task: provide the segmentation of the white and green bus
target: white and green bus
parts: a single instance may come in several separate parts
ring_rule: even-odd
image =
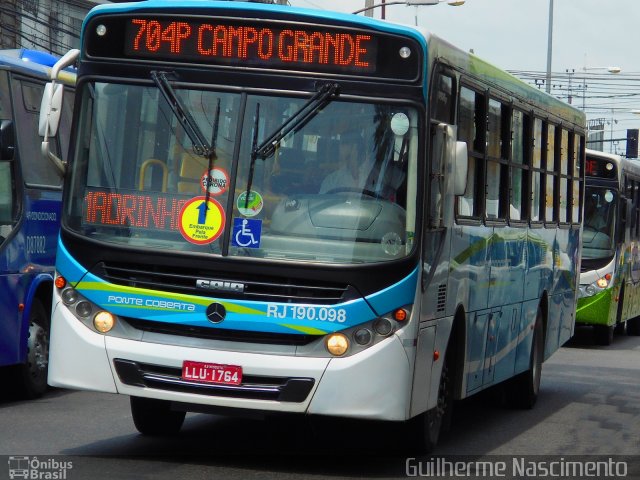
[[[135,427],[147,435],[179,431],[186,411],[288,413],[407,422],[422,448],[430,451],[449,422],[453,402],[505,381],[514,404],[531,408],[538,395],[542,363],[573,335],[581,238],[585,114],[423,30],[355,15],[258,3],[168,0],[96,6],[85,19],[79,56],[74,133],[66,177],[52,326],[49,380],[52,385],[129,395]],[[327,176],[334,182],[351,177],[354,186],[326,187]]]
[[[597,344],[608,345],[613,341],[614,332],[640,336],[640,162],[593,150],[587,150],[586,159],[584,223],[580,285],[576,322],[580,325],[592,325],[594,329],[594,339]]]

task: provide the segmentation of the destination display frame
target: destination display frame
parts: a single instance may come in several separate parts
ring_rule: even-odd
[[[85,32],[85,55],[88,60],[111,59],[120,61],[189,64],[212,68],[239,68],[278,71],[295,71],[308,74],[327,74],[339,76],[355,76],[370,79],[389,79],[405,82],[415,82],[421,78],[422,56],[418,42],[410,38],[365,28],[358,29],[329,25],[322,25],[270,19],[261,20],[222,16],[159,14],[141,13],[105,17],[99,16],[91,18]]]

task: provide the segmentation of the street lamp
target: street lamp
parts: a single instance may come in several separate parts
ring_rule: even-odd
[[[598,70],[603,71],[607,71],[608,73],[617,74],[623,70],[618,66],[598,67],[590,67],[584,66],[582,69],[585,74],[583,77],[583,102],[582,108],[584,112],[586,108],[585,104],[586,96],[586,75],[587,71],[594,71]]]
[[[464,4],[466,0],[404,0],[400,1],[394,1],[388,2],[382,1],[382,3],[376,4],[371,5],[369,4],[363,8],[357,10],[351,13],[356,14],[380,7],[385,7],[389,5],[396,5],[401,4],[409,6],[415,6],[436,5],[440,3],[446,3],[451,6],[460,6]]]

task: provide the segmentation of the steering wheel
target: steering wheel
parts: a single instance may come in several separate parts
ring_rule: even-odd
[[[365,189],[361,189],[353,187],[337,187],[324,192],[325,194],[342,193],[357,193],[378,199],[383,198],[379,194],[371,190]]]

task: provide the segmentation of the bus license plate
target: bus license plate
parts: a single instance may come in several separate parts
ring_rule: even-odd
[[[191,361],[184,361],[182,368],[182,380],[229,385],[240,385],[242,381],[242,367],[233,365],[215,364]]]

